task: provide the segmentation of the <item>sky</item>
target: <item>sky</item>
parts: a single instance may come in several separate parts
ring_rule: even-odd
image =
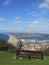
[[[49,35],[49,0],[0,0],[0,32],[6,32],[19,33],[48,33]]]

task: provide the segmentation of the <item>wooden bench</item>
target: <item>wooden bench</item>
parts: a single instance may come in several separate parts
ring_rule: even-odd
[[[28,59],[31,59],[33,57],[34,58],[38,58],[43,60],[43,53],[41,51],[37,51],[27,50],[16,50],[16,55],[18,58],[21,57],[28,57]]]

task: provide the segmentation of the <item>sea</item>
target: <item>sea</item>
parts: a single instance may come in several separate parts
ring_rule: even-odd
[[[16,36],[16,38],[20,39],[31,40],[42,40],[40,41],[45,40],[49,40],[49,35],[43,36],[45,35],[41,36]],[[0,39],[3,39],[7,41],[9,38],[10,37],[6,34],[4,34],[0,33]]]
[[[49,40],[49,36],[31,36],[33,37],[29,36],[31,37],[21,37],[17,38],[20,39],[31,40],[41,40],[39,41],[45,40]]]

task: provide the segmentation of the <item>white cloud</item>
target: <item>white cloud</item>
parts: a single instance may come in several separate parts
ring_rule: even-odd
[[[41,8],[45,8],[49,9],[49,0],[44,0],[44,2],[39,4],[39,6],[37,7]]]
[[[32,32],[30,33],[35,32],[36,32],[37,28],[29,28],[29,27],[23,30],[26,32]]]
[[[31,21],[32,21],[32,18],[29,18],[26,20]]]
[[[32,21],[28,23],[30,24],[34,24],[35,25],[39,23],[39,21]]]
[[[43,18],[39,18],[39,22],[41,23],[47,21]]]
[[[1,28],[0,26],[0,30],[3,30],[2,26]]]
[[[5,0],[3,4],[5,6],[9,4],[11,0]]]
[[[32,14],[32,16],[37,16],[34,14]]]
[[[30,24],[27,28],[27,29],[32,30],[37,28],[37,27],[32,25],[31,27]]]
[[[0,22],[2,22],[6,20],[4,18],[0,18]]]
[[[49,2],[49,0],[44,0],[47,2]]]
[[[46,3],[42,3],[38,6],[41,8],[48,8],[49,10],[49,5]]]
[[[28,10],[27,14],[32,16],[36,16],[36,12],[34,11],[29,12]]]
[[[46,21],[49,22],[49,19]]]
[[[21,21],[21,17],[15,17],[16,22],[17,21]]]
[[[32,11],[32,13],[35,13],[37,11]]]
[[[32,22],[28,22],[28,26],[26,28],[27,31],[36,31],[37,29],[36,23],[37,24],[40,22],[36,21],[30,21]]]

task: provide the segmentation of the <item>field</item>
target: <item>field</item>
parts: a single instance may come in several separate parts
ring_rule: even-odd
[[[49,65],[49,56],[44,56],[44,60],[39,59],[41,60],[35,59],[32,58],[31,60],[26,59],[28,58],[20,59],[16,59],[15,57],[16,55],[17,54],[8,52],[0,51],[0,65]]]

